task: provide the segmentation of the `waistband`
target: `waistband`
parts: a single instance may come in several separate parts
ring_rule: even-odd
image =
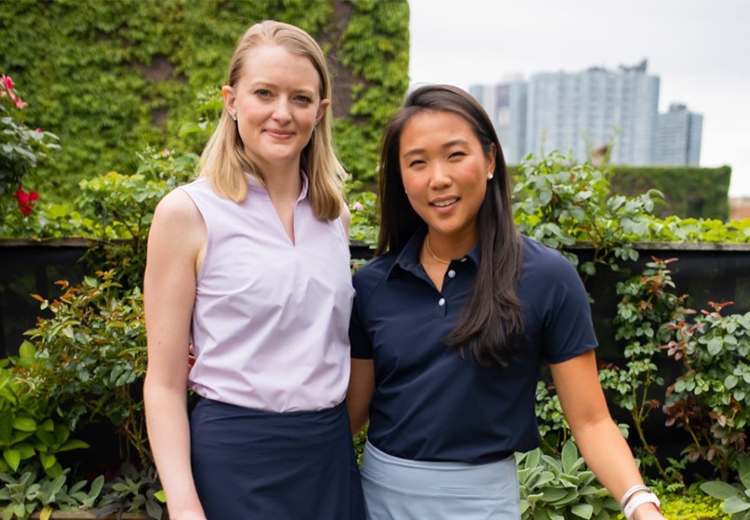
[[[509,486],[517,486],[517,473],[515,457],[511,456],[499,461],[480,464],[474,464],[462,462],[420,461],[399,458],[388,454],[376,448],[368,441],[365,446],[361,470],[362,477],[382,486],[424,496],[428,495],[439,496],[451,489],[475,489],[483,494],[500,493]]]

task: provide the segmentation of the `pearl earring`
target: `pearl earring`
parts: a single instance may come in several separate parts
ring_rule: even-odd
[[[237,116],[234,114],[230,114],[231,119],[235,122],[237,121]]]
[[[489,172],[487,175],[487,179],[489,180],[493,179],[494,175],[492,172]]]

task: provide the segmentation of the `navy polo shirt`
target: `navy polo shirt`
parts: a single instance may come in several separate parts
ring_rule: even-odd
[[[419,262],[419,252],[425,233],[423,228],[415,234],[400,253],[389,253],[371,260],[354,275],[353,283],[356,291],[350,329],[353,358],[374,359],[376,388],[370,407],[369,441],[377,448],[394,456],[412,460],[481,463],[499,460],[517,451],[529,451],[540,444],[534,406],[537,380],[542,362],[557,363],[568,360],[597,346],[587,295],[576,270],[559,252],[529,238],[523,237],[523,260],[517,293],[522,302],[527,347],[520,359],[503,368],[495,363],[484,367],[456,348],[446,346],[442,341],[455,327],[472,287],[479,259],[477,245],[463,258],[451,261],[446,272],[442,291],[438,291]]]

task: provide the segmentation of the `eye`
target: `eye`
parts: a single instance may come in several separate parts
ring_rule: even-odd
[[[450,153],[448,158],[451,160],[455,159],[459,160],[467,155],[464,151],[457,150]]]
[[[261,98],[270,98],[272,95],[271,91],[267,89],[258,89],[255,91],[255,95]]]
[[[298,95],[296,96],[295,96],[294,100],[302,104],[309,104],[313,102],[312,98],[308,96],[304,95]]]
[[[416,160],[409,161],[406,165],[410,168],[417,168],[425,165],[426,163],[427,162],[421,159],[414,159]]]

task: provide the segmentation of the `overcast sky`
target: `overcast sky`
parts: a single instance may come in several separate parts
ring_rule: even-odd
[[[648,58],[648,73],[660,77],[660,112],[666,111],[670,103],[685,103],[691,111],[704,115],[700,166],[713,167],[728,164],[733,168],[730,195],[750,197],[750,19],[750,0],[410,0],[410,77],[412,83],[449,83],[466,89],[474,83],[495,84],[509,75],[520,74],[527,80],[533,73],[555,71],[578,72],[595,65],[615,70],[620,64],[633,65]]]

